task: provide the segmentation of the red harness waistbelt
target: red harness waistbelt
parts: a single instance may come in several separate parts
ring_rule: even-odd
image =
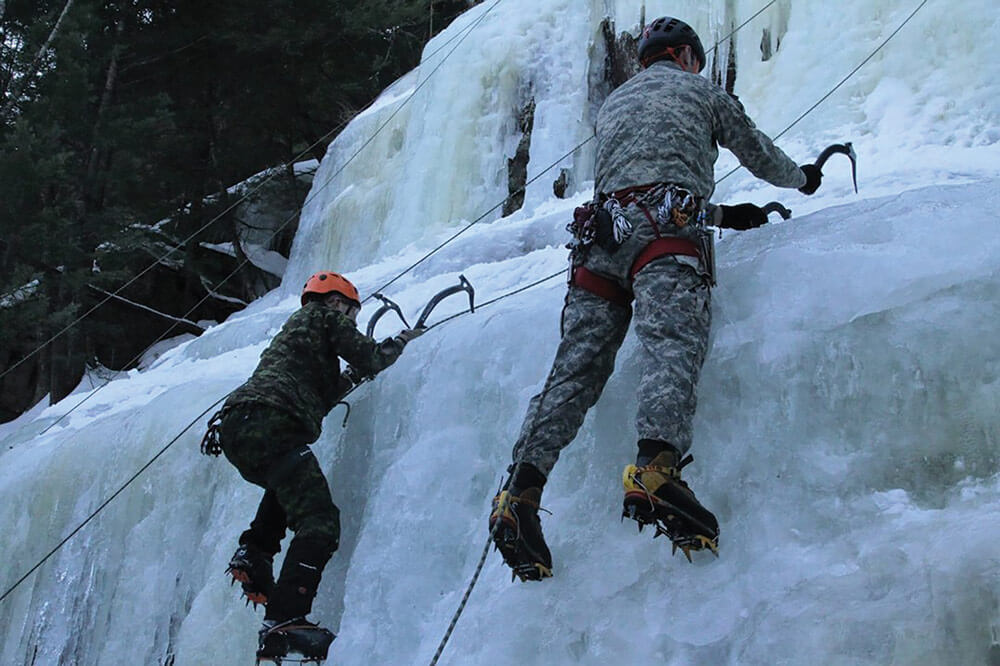
[[[571,284],[590,292],[612,303],[625,307],[629,306],[634,297],[630,290],[625,289],[612,279],[604,277],[591,271],[584,267],[580,266],[573,269]],[[630,270],[631,279],[648,264],[656,259],[669,254],[678,254],[699,258],[700,254],[695,243],[689,240],[680,238],[661,238],[653,241],[642,250],[634,262]]]
[[[700,253],[695,243],[687,239],[670,237],[671,238],[659,238],[653,241],[642,250],[634,262],[630,270],[630,278],[634,278],[639,271],[652,261],[665,255],[672,254],[685,255],[700,258]]]
[[[571,284],[590,292],[616,305],[628,307],[633,299],[633,295],[627,290],[622,287],[615,281],[595,273],[584,267],[580,266],[573,269]]]

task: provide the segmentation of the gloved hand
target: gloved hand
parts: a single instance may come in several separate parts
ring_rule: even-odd
[[[361,383],[364,378],[359,371],[349,365],[341,372],[340,379],[344,391],[348,390]]]
[[[724,205],[719,206],[722,212],[722,218],[717,225],[722,228],[729,228],[739,230],[745,230],[762,226],[768,222],[767,215],[762,208],[750,203],[745,203],[732,206]]]
[[[800,166],[800,170],[805,174],[807,180],[805,184],[797,190],[806,195],[811,195],[817,191],[821,183],[822,173],[820,169],[814,164],[806,164]]]
[[[424,334],[428,329],[425,327],[418,327],[420,328],[406,329],[403,330],[395,337],[399,340],[406,344]]]

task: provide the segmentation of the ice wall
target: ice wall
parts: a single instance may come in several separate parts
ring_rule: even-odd
[[[473,8],[427,45],[422,66],[396,84],[333,143],[309,195],[284,288],[293,293],[319,266],[336,266],[348,272],[414,244],[429,250],[443,234],[482,217],[484,224],[495,221],[507,192],[507,164],[521,136],[515,119],[529,97],[537,101],[528,177],[534,178],[592,134],[593,117],[600,102],[605,51],[599,24],[607,16],[619,31],[638,32],[640,18],[669,14],[685,17],[701,35],[707,49],[719,42],[723,61],[729,52],[731,31],[767,4],[764,0],[728,0],[724,2],[612,0],[491,0]],[[992,86],[979,83],[1000,79],[1000,65],[993,54],[1000,18],[987,3],[967,0],[947,5],[929,4],[852,78],[778,142],[795,158],[807,161],[828,143],[850,139],[866,156],[863,175],[880,180],[866,188],[869,195],[895,192],[898,178],[937,182],[974,167],[978,148],[997,144],[999,115]],[[779,0],[732,37],[737,66],[735,90],[758,126],[773,135],[783,131],[868,57],[920,3],[881,2],[801,3]],[[593,143],[588,143],[529,186],[522,216],[552,197],[552,183],[564,167],[570,172],[570,196],[592,178]],[[716,198],[752,197],[764,187],[744,172],[724,180]],[[771,59],[762,60],[761,41],[766,29],[776,50]],[[737,163],[726,156],[719,163],[720,176]]]
[[[781,199],[797,213],[792,221],[722,238],[712,349],[704,370],[690,482],[722,523],[722,556],[688,563],[618,520],[621,468],[632,456],[638,349],[627,340],[611,383],[546,487],[544,526],[555,557],[556,577],[537,585],[512,584],[498,556],[491,555],[441,664],[509,663],[826,664],[990,664],[992,632],[1000,633],[1000,550],[997,545],[1000,344],[994,334],[1000,285],[998,106],[997,17],[984,3],[968,1],[929,4],[861,72],[778,143],[804,162],[828,142],[853,139],[861,157],[862,195],[851,193],[846,163],[830,162],[823,188],[811,199],[758,184],[741,171],[719,185],[720,201]],[[404,78],[335,142],[316,177],[285,285],[222,325],[160,357],[150,369],[117,379],[44,434],[84,393],[0,427],[0,588],[5,590],[199,415],[251,373],[259,354],[296,306],[295,291],[315,267],[343,267],[366,294],[506,196],[505,165],[516,143],[514,114],[530,81],[538,93],[529,178],[588,135],[591,78],[604,63],[598,25],[607,13],[621,29],[637,25],[643,2],[500,1],[480,4],[433,41],[421,69]],[[485,541],[488,509],[529,397],[540,388],[556,344],[563,285],[556,280],[441,326],[415,342],[395,367],[357,393],[347,429],[334,411],[316,448],[343,514],[344,540],[324,579],[314,616],[339,631],[329,664],[428,664],[471,576]],[[224,463],[197,454],[204,418],[0,605],[0,664],[252,664],[258,614],[242,606],[222,571],[261,494]],[[737,35],[737,92],[763,130],[778,133],[862,61],[919,3],[779,3]],[[579,192],[566,201],[552,198],[548,174],[530,190],[523,210],[501,220],[489,217],[394,285],[389,293],[411,314],[463,272],[484,302],[560,269],[565,260],[563,227],[588,178],[578,172]],[[688,17],[702,35],[723,35],[765,3],[645,2],[646,17],[671,12]],[[760,62],[760,31],[788,24],[777,53]],[[455,45],[457,50],[434,75],[434,65]],[[583,150],[572,162],[581,171],[589,159]],[[441,315],[461,310],[461,302],[447,302]],[[367,142],[397,108],[391,124]],[[388,317],[378,334],[396,331]],[[460,35],[485,15],[466,41]],[[329,179],[358,150],[347,170]]]

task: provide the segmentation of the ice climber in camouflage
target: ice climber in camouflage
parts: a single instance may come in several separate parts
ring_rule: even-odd
[[[322,272],[310,277],[302,293],[302,307],[292,315],[262,354],[259,363],[249,380],[229,395],[213,426],[220,449],[246,480],[264,488],[264,495],[250,528],[243,532],[228,571],[241,582],[248,600],[266,605],[259,656],[280,656],[298,640],[325,655],[333,634],[305,620],[320,582],[323,569],[339,544],[339,513],[317,459],[308,446],[320,436],[322,420],[353,384],[341,374],[340,357],[348,362],[357,377],[371,377],[393,363],[407,344],[423,330],[406,330],[379,343],[359,332],[355,322],[361,306],[357,289],[337,273]],[[288,527],[294,532],[276,584],[273,579],[272,560]],[[269,641],[280,633],[280,645],[272,651]]]
[[[699,74],[705,63],[705,51],[696,33],[682,21],[663,16],[646,27],[638,47],[642,71],[610,94],[599,111],[596,128],[597,152],[594,201],[574,214],[573,273],[562,316],[562,338],[543,390],[531,399],[513,454],[510,478],[494,502],[490,531],[506,562],[522,580],[538,580],[551,574],[552,563],[537,514],[544,485],[563,448],[574,438],[589,408],[596,403],[613,369],[616,354],[633,319],[642,354],[637,413],[638,453],[635,464],[624,469],[624,514],[665,534],[690,557],[690,550],[718,548],[718,526],[715,516],[699,503],[679,473],[689,461],[699,373],[705,358],[711,318],[711,235],[705,227],[716,207],[707,203],[715,188],[713,171],[719,144],[729,149],[754,175],[774,185],[812,194],[820,183],[820,171],[811,165],[800,167],[757,130],[737,100]],[[747,229],[746,220],[724,219],[716,225]]]

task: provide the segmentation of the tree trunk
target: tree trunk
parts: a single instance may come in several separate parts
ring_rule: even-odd
[[[35,75],[45,53],[56,36],[66,15],[73,4],[74,0],[67,0],[66,4],[63,9],[47,39],[37,53],[28,70],[21,79],[20,85],[14,86],[11,92],[3,106],[0,110],[0,116],[5,116],[11,108],[16,104],[25,84],[31,80]]]
[[[123,29],[122,23],[118,22],[116,29],[116,41],[112,48],[111,57],[106,76],[103,90],[92,131],[91,146],[83,192],[83,215],[95,210],[100,210],[103,206],[101,191],[98,172],[100,163],[108,160],[101,160],[102,152],[100,148],[100,136],[103,120],[114,96],[117,82],[119,63],[120,47],[119,42]]]

